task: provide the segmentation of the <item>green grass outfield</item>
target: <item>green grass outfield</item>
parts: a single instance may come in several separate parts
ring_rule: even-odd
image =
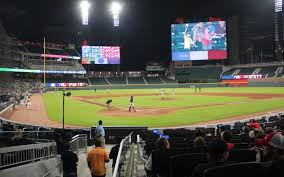
[[[156,127],[179,126],[183,126],[201,122],[219,119],[224,119],[232,117],[254,113],[267,111],[275,109],[284,108],[284,98],[262,99],[252,99],[245,97],[215,96],[198,95],[192,94],[184,95],[178,95],[181,93],[194,93],[194,89],[176,89],[177,95],[173,96],[170,94],[165,97],[176,99],[175,100],[165,101],[161,101],[159,96],[134,96],[136,109],[151,108],[157,108],[161,107],[166,108],[176,108],[188,106],[198,106],[214,104],[227,104],[216,106],[191,108],[178,110],[172,113],[163,115],[158,115],[144,116],[140,114],[130,113],[134,116],[107,116],[98,112],[107,109],[104,107],[80,101],[72,98],[66,97],[65,102],[65,123],[71,125],[93,126],[97,124],[98,120],[103,120],[105,126],[141,126]],[[134,94],[155,94],[157,89],[128,89],[126,90],[97,90],[97,94],[93,90],[83,91],[71,91],[73,96],[102,96],[102,98],[89,100],[104,104],[108,98],[112,99],[113,101],[112,105],[127,108],[129,104],[129,96],[112,97],[109,95]],[[62,122],[62,92],[49,92],[44,94],[45,105],[50,119],[58,122]],[[284,89],[280,87],[278,88],[265,88],[202,88],[202,93],[248,93],[271,94],[284,94]],[[171,93],[171,89],[166,89],[166,93]]]

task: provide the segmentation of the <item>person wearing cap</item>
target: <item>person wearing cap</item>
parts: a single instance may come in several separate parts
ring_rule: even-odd
[[[272,135],[272,133],[269,137],[268,136],[265,142],[263,153],[263,161],[280,160],[284,160],[284,136],[281,134],[277,134],[279,133]]]
[[[256,120],[255,119],[251,119],[250,122],[249,124],[248,122],[248,126],[253,129],[261,129],[260,123],[256,122]]]
[[[227,145],[227,148],[229,151],[235,148],[234,147],[235,145],[231,142],[232,140],[232,135],[231,131],[227,130],[226,130],[222,132],[221,135],[222,140],[224,140],[225,141]]]
[[[209,162],[207,163],[202,163],[196,166],[193,171],[191,177],[201,177],[203,176],[203,172],[208,169],[213,167],[230,163],[233,163],[227,161],[229,154],[227,147],[227,143],[225,141],[218,139],[214,139],[208,144],[207,148],[208,152]]]

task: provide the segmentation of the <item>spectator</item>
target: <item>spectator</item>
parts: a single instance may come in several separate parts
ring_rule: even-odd
[[[170,150],[170,145],[167,139],[163,138],[159,138],[156,143],[157,143],[157,148],[162,152],[160,153],[165,154],[165,156],[167,155],[169,148]],[[152,154],[151,154],[148,159],[146,163],[145,162],[145,167],[148,174],[152,171]],[[162,161],[161,162],[162,164]]]
[[[232,150],[233,149],[235,145],[232,143],[231,144],[232,137],[232,133],[228,130],[226,130],[222,132],[221,135],[222,140],[226,142],[227,146],[228,151],[229,150]]]
[[[263,158],[263,161],[280,160],[284,160],[284,136],[280,134],[274,134],[274,135],[267,138],[266,141],[269,143],[264,146]],[[269,139],[270,137],[270,141]]]
[[[282,135],[284,135],[284,124],[280,124],[279,129]]]
[[[104,148],[105,148],[105,131],[102,125],[103,121],[102,123],[102,120],[99,120],[98,124],[99,122],[99,124],[96,128],[95,130],[96,140],[101,142],[101,147]]]
[[[244,126],[242,129],[241,136],[240,134],[241,138],[242,143],[243,142],[250,143],[251,141],[251,139],[249,135],[250,129],[248,126]]]
[[[195,167],[192,173],[192,177],[202,177],[203,175],[203,173],[206,169],[221,165],[225,164],[227,160],[229,155],[226,142],[222,140],[218,139],[213,139],[208,145],[208,152],[209,162],[200,164]]]
[[[110,152],[109,157],[111,159],[113,159],[112,166],[112,171],[114,171],[115,166],[117,158],[117,157],[119,150],[120,144],[122,140],[122,138],[117,138],[117,144],[113,147],[112,148]]]
[[[106,151],[106,150],[101,147],[101,141],[95,141],[95,148],[94,148],[88,153],[87,158],[88,165],[90,169],[92,176],[93,177],[105,177],[106,175],[106,170],[105,163],[109,161],[109,157],[107,152]]]
[[[70,150],[70,144],[68,143],[67,142],[64,146],[64,152],[61,153],[61,160],[63,164],[63,177],[77,177],[77,165],[78,159],[77,155]]]
[[[254,120],[256,119],[251,119],[249,124],[248,122],[248,126],[253,129],[261,129],[261,127],[259,123]]]
[[[203,129],[197,128],[199,129],[196,129],[194,137],[205,137],[205,133]]]
[[[200,137],[196,137],[194,140],[194,146],[193,144],[194,148],[202,147],[205,147],[206,146],[206,142],[203,137],[199,136]]]
[[[266,127],[265,133],[266,135],[274,132],[274,129],[271,127]]]

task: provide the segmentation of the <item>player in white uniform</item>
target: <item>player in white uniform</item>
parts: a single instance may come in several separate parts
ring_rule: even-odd
[[[161,89],[161,93],[162,99],[164,96],[165,90],[163,89]]]
[[[175,95],[176,93],[175,89],[173,87],[172,91],[172,95]]]
[[[133,112],[132,111],[136,112],[134,105],[134,98],[132,95],[129,99],[130,104],[129,108],[129,112]]]
[[[32,103],[30,98],[28,96],[26,104],[26,108],[27,110],[31,110],[32,106]]]

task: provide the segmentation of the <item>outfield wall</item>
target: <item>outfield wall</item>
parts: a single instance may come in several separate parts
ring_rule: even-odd
[[[274,78],[269,78],[253,79],[249,79],[248,82],[248,86],[251,87],[284,87],[284,77],[276,77]]]
[[[114,89],[153,89],[158,88],[156,89],[163,88],[195,88],[195,86],[203,88],[222,87],[222,84],[216,83],[197,83],[199,84],[191,83],[186,83],[184,84],[151,84],[147,85],[143,84],[131,85],[93,85],[89,87],[83,88],[72,88],[72,90],[91,90],[98,89],[96,90]]]

